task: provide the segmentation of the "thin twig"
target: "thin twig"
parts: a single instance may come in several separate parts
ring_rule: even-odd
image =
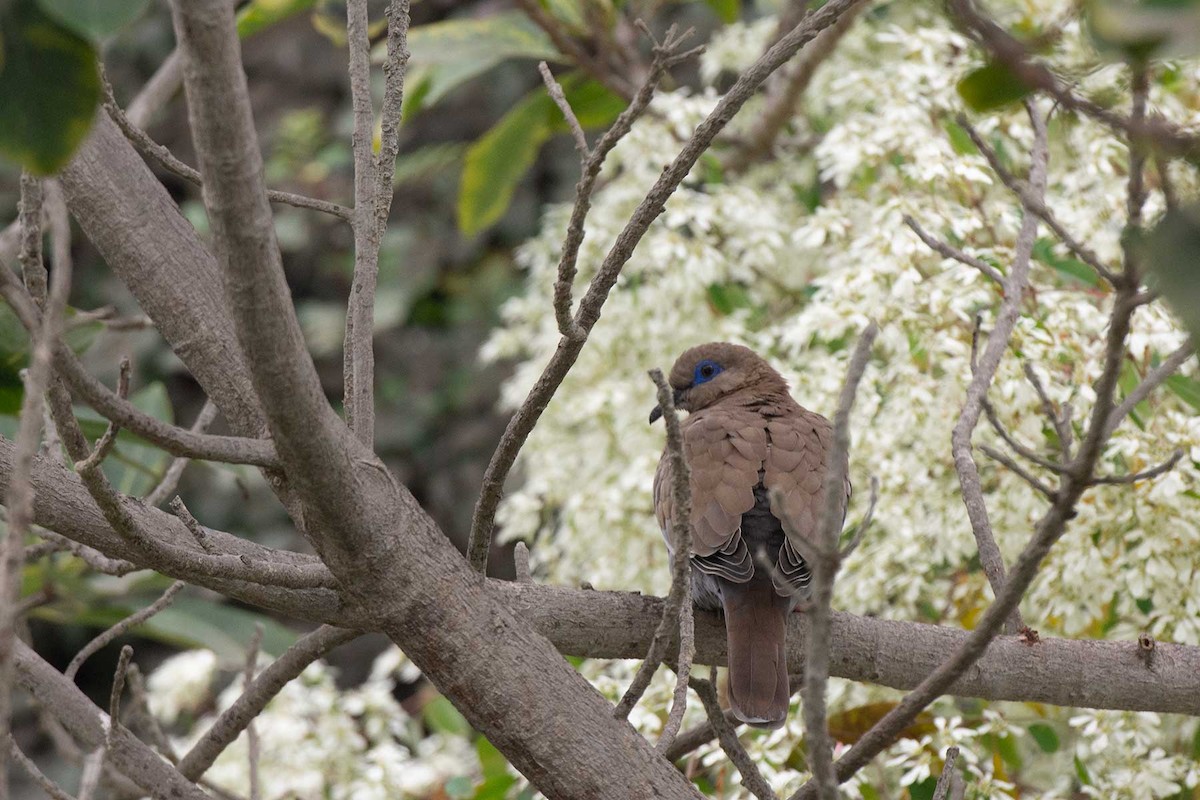
[[[903,222],[930,248],[944,257],[974,268],[991,280],[1003,287],[1005,278],[996,268],[976,257],[968,254],[934,237],[923,229],[915,219],[906,213],[903,217]]]
[[[81,665],[93,654],[134,627],[141,624],[167,607],[186,584],[182,581],[176,581],[153,603],[145,608],[123,619],[91,640],[75,655],[64,671],[64,675],[73,681]]]
[[[1002,452],[983,443],[978,448],[989,457],[1006,467],[1029,485],[1048,499],[1053,499],[1055,490],[1044,483],[1014,460]]]
[[[826,705],[831,629],[830,611],[835,580],[839,566],[838,541],[845,514],[847,473],[850,442],[849,417],[879,329],[873,320],[862,333],[850,359],[833,421],[833,445],[827,460],[828,467],[823,482],[823,503],[816,540],[817,558],[810,566],[813,577],[812,608],[808,611],[809,629],[805,650],[803,714],[808,762],[821,800],[836,800],[838,792],[832,765],[832,747],[827,728]],[[789,540],[799,538],[789,533]]]
[[[621,75],[608,68],[602,61],[594,57],[566,30],[565,26],[536,0],[516,0],[517,6],[540,28],[547,34],[554,46],[572,62],[610,90],[627,100],[634,95],[633,89]]]
[[[880,482],[877,476],[871,475],[870,480],[870,492],[868,509],[857,527],[850,542],[843,547],[839,554],[839,561],[844,562],[857,548],[861,542],[872,521],[877,502]]]
[[[109,714],[109,729],[105,748],[112,747],[113,732],[120,724],[120,716],[121,698],[125,688],[128,670],[133,653],[133,648],[129,645],[124,645],[120,651],[117,665],[115,669],[113,682],[110,693]]]
[[[725,163],[725,170],[731,174],[739,173],[771,152],[776,141],[787,125],[795,116],[797,107],[818,69],[833,53],[844,36],[867,4],[863,2],[851,8],[803,49],[795,61],[778,80],[778,85],[768,90],[764,108],[748,132]],[[786,23],[786,12],[780,16],[780,23]]]
[[[1053,98],[1057,104],[1095,119],[1111,129],[1146,147],[1161,151],[1172,157],[1194,158],[1200,150],[1200,135],[1157,116],[1138,121],[1126,117],[1074,92],[1069,84],[1042,63],[1034,59],[1024,45],[993,20],[981,13],[972,0],[949,0],[947,7],[955,20],[971,32],[988,53],[1008,67],[1020,82]]]
[[[336,647],[357,637],[359,632],[324,625],[303,637],[259,673],[232,705],[226,709],[180,761],[178,769],[188,780],[197,781],[225,749],[286,685],[301,674],[310,664]]]
[[[529,549],[525,542],[519,540],[514,547],[514,562],[515,578],[517,582],[524,583],[532,583],[533,581],[530,569],[529,556]]]
[[[94,445],[92,451],[86,459],[76,462],[75,467],[77,472],[82,473],[94,470],[103,462],[115,444],[120,428],[116,423],[110,421],[101,437]],[[117,393],[118,397],[124,400],[128,398],[131,369],[131,362],[129,356],[123,356],[120,362]]]
[[[261,791],[259,774],[260,750],[260,744],[255,723],[252,718],[246,728],[248,740],[249,800],[261,800]],[[256,624],[247,652],[244,673],[244,685],[248,688],[253,682],[257,666],[257,660],[263,637],[263,628],[262,624]]]
[[[149,700],[144,678],[137,664],[130,664],[127,673],[127,680],[133,705],[133,712],[137,723],[143,734],[156,749],[173,764],[178,764],[178,755],[171,740],[165,733],[156,716],[150,711]]]
[[[663,171],[632,215],[599,267],[579,305],[573,321],[581,330],[581,335],[563,336],[554,354],[517,412],[513,415],[488,465],[473,516],[468,548],[468,560],[477,571],[484,574],[494,528],[495,514],[503,495],[503,485],[525,441],[580,354],[589,333],[598,320],[604,304],[622,270],[651,224],[663,212],[667,201],[720,132],[768,77],[806,44],[861,0],[830,0],[805,18],[748,68],[722,97],[670,164]]]
[[[998,595],[1005,581],[1004,561],[992,530],[976,462],[971,450],[971,439],[981,413],[984,399],[993,381],[1015,327],[1024,293],[1028,283],[1039,217],[1031,206],[1034,201],[1040,202],[1045,189],[1048,153],[1046,124],[1035,108],[1030,104],[1027,109],[1034,132],[1029,178],[1030,190],[1020,195],[1024,210],[1013,261],[1004,285],[1004,297],[992,332],[974,370],[960,414],[951,434],[952,452],[962,494],[985,574],[994,593]],[[1006,627],[1011,634],[1023,627],[1019,612],[1015,610]]]
[[[102,741],[100,745],[85,757],[80,782],[78,794],[78,800],[90,800],[98,786],[104,771],[105,760],[107,753],[107,745]]]
[[[1192,357],[1195,351],[1194,341],[1190,336],[1183,344],[1164,359],[1157,367],[1153,368],[1133,390],[1128,393],[1120,404],[1111,413],[1105,425],[1104,436],[1108,439],[1127,415]]]
[[[932,800],[948,800],[948,794],[955,774],[955,765],[959,755],[960,749],[956,746],[951,746],[947,750],[943,767],[936,784]]]
[[[184,471],[191,459],[181,456],[177,456],[172,459],[159,482],[148,494],[143,497],[143,502],[148,506],[158,506],[175,492]],[[194,433],[204,434],[217,416],[219,409],[211,399],[207,399],[193,424],[189,430]]]
[[[1071,450],[1073,442],[1073,434],[1070,423],[1069,408],[1065,408],[1061,415],[1057,412],[1049,395],[1031,363],[1026,361],[1023,365],[1024,374],[1038,396],[1044,413],[1055,429],[1059,439],[1060,453],[1064,464],[1071,459]]]
[[[1076,257],[1091,267],[1107,282],[1114,285],[1118,279],[1115,274],[1091,248],[1081,242],[1067,231],[1044,201],[1044,185],[1040,189],[1033,181],[1032,168],[1029,182],[1021,181],[1005,168],[997,153],[984,139],[965,116],[960,114],[956,118],[957,124],[963,128],[1004,185],[1017,196],[1025,210],[1041,219]]]
[[[1039,466],[1057,473],[1062,473],[1067,469],[1066,464],[1055,462],[1038,454],[1035,450],[1016,439],[1014,435],[1005,428],[991,402],[985,397],[982,404],[983,411],[993,429],[1009,447],[1023,457]]]
[[[670,534],[673,550],[671,591],[665,609],[670,607],[675,599],[677,604],[679,647],[676,669],[676,680],[671,709],[656,747],[658,753],[664,753],[671,745],[681,725],[687,702],[687,690],[695,647],[691,568],[691,509],[690,470],[685,460],[680,422],[673,401],[673,392],[661,370],[654,368],[649,373],[657,388],[657,399],[662,412],[666,428],[666,445],[671,467],[672,518]]]
[[[14,761],[21,765],[30,777],[51,800],[76,800],[73,796],[57,785],[37,767],[35,763],[20,749],[10,734],[7,738],[9,752]]]
[[[682,732],[678,735],[670,748],[663,754],[666,759],[673,762],[707,744],[717,737],[717,732],[707,719],[694,727]],[[726,720],[735,730],[742,724],[733,714],[732,710],[726,710],[722,713]]]
[[[1092,483],[1110,485],[1127,485],[1157,477],[1171,470],[1186,455],[1182,449],[1176,449],[1169,458],[1154,467],[1132,474],[1116,476],[1100,476],[1092,478]]]
[[[694,679],[692,683],[693,688],[705,707],[710,723],[716,732],[722,748],[741,775],[743,786],[759,800],[776,800],[776,795],[762,775],[754,761],[741,745],[733,725],[726,717],[720,706],[715,686],[717,673],[715,665],[711,670],[709,680]]]
[[[52,343],[62,334],[66,303],[70,288],[69,223],[61,197],[55,194],[48,205],[53,237],[54,274],[46,297],[47,275],[41,252],[41,226],[42,207],[41,184],[24,177],[21,182],[22,268],[30,290],[45,309],[40,325],[31,335],[31,363],[27,371],[19,421],[14,468],[5,498],[5,506],[9,510],[5,536],[0,547],[0,741],[11,731],[11,706],[13,673],[13,650],[19,618],[19,604],[25,540],[31,530],[34,514],[35,491],[32,479],[33,461],[38,450],[43,424],[44,395],[51,376]],[[0,786],[7,786],[8,774],[7,753],[0,748]],[[6,278],[15,283],[6,267],[0,267]]]
[[[202,179],[199,171],[175,157],[168,148],[157,142],[133,122],[114,98],[111,85],[101,67],[103,102],[108,114],[125,136],[144,157],[151,159],[167,171],[196,186],[202,186]],[[353,221],[353,210],[339,204],[295,193],[268,189],[267,196],[269,201],[329,214],[347,221]]]
[[[579,153],[581,162],[586,162],[590,154],[585,133],[578,119],[566,98],[562,87],[555,79],[546,61],[541,61],[538,66],[539,71],[549,95],[561,111],[570,128],[575,141],[576,148]]]
[[[672,558],[672,582],[662,616],[646,656],[614,711],[616,718],[625,719],[636,705],[664,657],[672,628],[679,630],[680,662],[677,666],[677,683],[672,712],[686,704],[686,694],[680,699],[679,684],[683,685],[685,694],[694,646],[691,629],[693,621],[691,613],[683,608],[692,604],[691,583],[690,471],[683,454],[682,437],[671,390],[661,370],[653,369],[649,373],[657,388],[657,397],[667,428],[666,450],[671,464],[673,515],[669,533]],[[685,655],[689,670],[683,670]]]

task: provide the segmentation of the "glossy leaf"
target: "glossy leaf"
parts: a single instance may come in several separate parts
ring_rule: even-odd
[[[563,59],[543,31],[518,12],[506,12],[487,17],[455,19],[416,27],[409,31],[408,40],[410,52],[410,91],[413,99],[406,99],[405,113],[414,113],[437,102],[457,87],[508,59],[519,58],[557,62]],[[373,52],[377,62],[386,57],[386,45],[381,45]]]
[[[735,22],[740,18],[741,6],[740,0],[705,0],[706,5],[715,12],[720,20],[724,23],[729,24]]]
[[[65,26],[80,35],[97,40],[111,36],[138,18],[149,4],[149,0],[37,0],[41,9]]]
[[[95,51],[90,43],[42,12],[32,0],[18,0],[0,22],[0,109],[0,153],[34,173],[44,175],[52,174],[65,165],[89,130],[100,98],[100,87]]]
[[[1042,723],[1030,724],[1028,730],[1042,751],[1049,753],[1057,752],[1060,746],[1059,738],[1054,729],[1047,725]]]
[[[238,35],[244,39],[295,14],[312,8],[317,0],[254,0],[239,10],[236,20]]]
[[[1173,393],[1200,413],[1200,381],[1183,375],[1172,375],[1166,379],[1166,386]]]
[[[466,235],[474,235],[498,221],[507,209],[518,183],[534,162],[541,147],[551,135],[567,128],[560,112],[542,86],[528,95],[467,151],[460,184],[457,212],[459,229]],[[583,127],[594,127],[611,122],[624,106],[623,101],[593,81],[583,80],[575,75],[567,75],[561,82],[567,99]]]
[[[997,62],[992,62],[974,70],[959,81],[956,88],[959,94],[971,109],[978,112],[988,111],[1006,106],[1020,100],[1029,94],[1030,90],[1015,74],[1004,65]]]
[[[855,707],[830,715],[828,720],[829,732],[837,741],[846,744],[854,743],[898,704],[894,702],[876,702]],[[898,738],[918,739],[922,736],[935,730],[932,715],[923,711],[912,723],[901,732]]]

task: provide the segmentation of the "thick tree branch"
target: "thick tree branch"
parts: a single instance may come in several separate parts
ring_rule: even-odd
[[[93,751],[107,744],[106,754],[110,763],[147,793],[155,797],[169,797],[181,800],[210,800],[209,796],[193,783],[185,778],[154,751],[121,725],[116,725],[64,676],[43,660],[23,642],[17,642],[15,650],[18,683],[58,720],[86,751]]]

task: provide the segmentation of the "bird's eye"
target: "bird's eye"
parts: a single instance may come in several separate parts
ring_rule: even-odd
[[[694,370],[693,381],[694,386],[707,382],[723,371],[723,368],[718,364],[710,360],[706,359],[697,364]]]

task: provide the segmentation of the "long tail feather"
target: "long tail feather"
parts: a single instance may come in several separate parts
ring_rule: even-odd
[[[790,695],[786,657],[786,623],[791,604],[788,599],[777,594],[771,582],[755,580],[744,584],[723,583],[722,602],[724,607],[729,656],[729,694],[733,713],[739,720],[756,727],[779,728],[786,719]]]

